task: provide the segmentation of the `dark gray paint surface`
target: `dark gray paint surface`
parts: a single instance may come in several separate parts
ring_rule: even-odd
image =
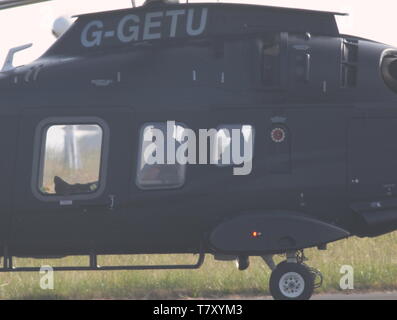
[[[341,75],[343,37],[338,32],[333,14],[240,5],[213,4],[147,7],[81,16],[70,30],[42,57],[31,64],[0,74],[0,113],[3,150],[0,185],[2,206],[0,228],[9,232],[1,233],[0,241],[13,255],[50,255],[98,253],[173,253],[198,252],[202,244],[206,252],[213,252],[215,246],[208,241],[214,229],[234,218],[243,219],[248,212],[296,212],[307,216],[328,231],[318,237],[310,224],[302,223],[300,232],[307,236],[303,246],[321,245],[348,235],[373,235],[392,231],[397,220],[397,206],[387,205],[388,214],[378,215],[387,226],[377,223],[377,209],[368,220],[366,211],[353,210],[351,206],[359,202],[369,206],[376,201],[382,207],[396,196],[393,188],[391,193],[383,186],[396,184],[397,151],[394,144],[397,95],[384,84],[379,68],[382,54],[389,46],[353,37],[348,38],[358,46],[356,84],[343,89]],[[255,154],[252,173],[247,176],[233,176],[231,167],[188,166],[185,186],[179,189],[148,191],[135,186],[140,128],[145,123],[168,121],[182,122],[196,131],[201,128],[215,128],[221,124],[251,124],[255,129]],[[41,144],[35,138],[38,126],[45,118],[99,117],[109,126],[109,149],[104,190],[97,198],[76,200],[71,206],[61,207],[58,201],[43,201],[34,195],[31,181],[36,172],[33,165],[35,151]],[[89,32],[113,32],[123,18],[130,15],[144,16],[154,12],[165,13],[179,8],[185,12],[195,10],[195,28],[200,25],[200,14],[208,8],[208,19],[202,34],[191,37],[179,31],[170,39],[170,20],[161,20],[162,26],[152,29],[162,37],[152,41],[134,41],[124,44],[110,35],[91,48],[82,46],[81,33],[93,21],[101,21],[103,26]],[[261,47],[257,44],[270,34],[280,34],[280,82],[273,87],[266,87],[261,80]],[[274,146],[268,135],[275,126],[282,126],[289,134],[283,145]],[[256,255],[267,252],[265,243],[262,250],[255,248]],[[281,245],[272,251],[285,251],[288,247]],[[284,224],[279,223],[277,228],[284,232]],[[114,209],[110,208],[111,196],[114,200]],[[367,222],[375,220],[376,229]],[[332,235],[337,228],[341,236]],[[181,26],[188,21],[180,18]]]

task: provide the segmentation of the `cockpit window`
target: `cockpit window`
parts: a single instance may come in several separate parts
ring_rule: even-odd
[[[42,194],[49,195],[67,196],[94,193],[99,189],[103,135],[103,130],[98,124],[59,124],[49,126],[45,129],[43,150],[41,158],[41,167],[39,179],[39,188]]]
[[[140,138],[140,151],[137,172],[137,186],[142,189],[171,189],[180,187],[185,183],[186,164],[182,164],[176,159],[178,147],[183,143],[185,126],[182,124],[175,123],[171,125],[168,123],[148,123],[142,126]]]

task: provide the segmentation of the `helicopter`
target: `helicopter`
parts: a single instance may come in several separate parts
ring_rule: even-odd
[[[54,271],[192,269],[201,268],[208,253],[221,261],[236,261],[239,270],[248,270],[251,257],[260,257],[271,270],[269,288],[273,298],[283,300],[308,300],[323,281],[321,273],[307,265],[304,250],[310,248],[326,250],[328,244],[351,237],[376,237],[397,230],[397,146],[393,137],[397,127],[397,49],[385,44],[339,32],[336,17],[342,13],[241,4],[215,3],[184,3],[168,0],[149,0],[143,5],[119,10],[79,15],[71,27],[39,58],[30,64],[13,67],[13,52],[0,75],[0,105],[1,181],[0,245],[3,253],[1,272],[20,272],[39,271],[37,267],[18,267],[13,264],[13,257],[47,258],[80,255],[89,256],[89,265],[56,267]],[[198,255],[195,265],[150,265],[98,266],[98,255],[191,254]],[[199,137],[200,152],[193,152],[194,138]],[[274,255],[285,255],[285,260],[276,266]],[[162,141],[163,153],[152,143]]]

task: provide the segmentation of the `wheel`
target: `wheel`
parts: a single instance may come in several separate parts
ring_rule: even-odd
[[[250,264],[249,257],[247,256],[239,256],[236,261],[236,263],[238,270],[243,271],[247,270],[248,269]]]
[[[271,274],[269,286],[270,292],[275,300],[309,300],[313,294],[315,283],[314,285],[315,278],[310,269],[305,265],[297,263],[293,263],[281,262]]]

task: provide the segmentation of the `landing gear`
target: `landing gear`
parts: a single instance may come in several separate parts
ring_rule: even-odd
[[[248,269],[250,264],[249,257],[250,256],[239,256],[236,261],[236,263],[238,270],[243,271],[244,271]]]
[[[294,252],[287,253],[287,260],[277,265],[273,270],[273,267],[269,285],[270,292],[275,300],[306,300],[310,299],[314,291],[314,289],[320,287],[322,283],[322,276],[320,272],[307,266],[303,263],[305,259],[303,253],[300,255]],[[270,260],[267,256],[267,263]],[[319,281],[316,281],[318,277]]]
[[[272,273],[270,278],[270,282],[269,286],[270,292],[274,299],[279,300],[309,300],[314,291],[314,276],[308,267],[302,264],[294,263],[285,262],[287,261],[280,263]]]

